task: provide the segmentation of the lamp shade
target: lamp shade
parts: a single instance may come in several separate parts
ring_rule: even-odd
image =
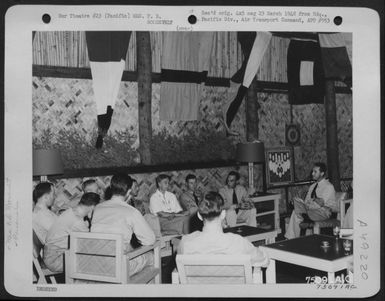
[[[55,149],[38,149],[33,151],[33,176],[46,176],[50,175],[63,174],[63,165],[60,151]]]
[[[264,143],[259,141],[254,141],[256,142],[239,143],[237,146],[236,155],[236,160],[240,162],[264,162],[265,160],[264,147]]]

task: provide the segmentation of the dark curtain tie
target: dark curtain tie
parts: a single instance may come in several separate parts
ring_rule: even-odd
[[[237,194],[236,196],[235,190],[234,188],[233,193],[233,204],[237,205],[238,203]]]
[[[311,198],[317,198],[316,190],[318,186],[318,184],[317,182],[313,189],[311,194]]]

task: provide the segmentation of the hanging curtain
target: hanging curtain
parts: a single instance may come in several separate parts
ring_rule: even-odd
[[[162,50],[160,104],[160,120],[169,121],[179,121],[198,120],[199,106],[204,82],[206,81],[214,37],[214,32],[163,32]]]

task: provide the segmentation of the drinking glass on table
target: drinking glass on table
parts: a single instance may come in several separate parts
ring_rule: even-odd
[[[336,238],[337,240],[339,237],[340,230],[339,226],[335,226],[333,229],[333,234]]]
[[[350,253],[351,252],[352,242],[351,240],[347,239],[346,238],[343,242],[344,251],[347,253]]]

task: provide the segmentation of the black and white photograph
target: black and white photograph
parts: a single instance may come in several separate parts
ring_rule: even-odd
[[[370,81],[373,87],[379,82],[379,73],[363,80],[354,68],[364,68],[362,47],[355,46],[360,40],[351,21],[355,12],[347,12],[347,27],[338,27],[341,21],[329,12],[316,14],[317,9],[244,9],[174,8],[189,17],[188,30],[176,29],[156,30],[155,24],[167,25],[166,11],[133,9],[126,7],[117,13],[93,9],[88,18],[83,6],[79,12],[57,11],[41,19],[45,26],[30,26],[26,73],[21,80],[30,98],[22,101],[28,105],[24,119],[17,119],[6,92],[6,113],[10,126],[5,146],[15,143],[11,133],[23,132],[29,168],[12,159],[5,185],[9,198],[4,200],[10,233],[19,227],[19,238],[11,235],[5,249],[8,254],[21,243],[27,265],[23,282],[37,295],[77,296],[78,288],[84,290],[80,295],[85,296],[108,295],[110,291],[127,296],[164,296],[171,294],[190,296],[222,296],[221,287],[225,290],[248,288],[248,296],[274,296],[272,288],[303,286],[303,295],[308,296],[324,290],[331,296],[354,293],[364,280],[362,259],[363,233],[370,222],[380,218],[361,211],[364,192],[374,187],[373,208],[379,208],[378,167],[369,174],[370,164],[363,167],[371,152],[357,147],[378,145],[373,139],[379,132],[379,118],[373,115],[373,125],[363,123],[362,96],[368,91],[362,87]],[[28,217],[19,225],[20,196],[14,196],[17,171],[30,181],[24,184],[23,215]],[[115,20],[146,19],[148,25],[112,26]],[[379,89],[372,95],[367,95],[368,102],[379,104]],[[364,189],[363,174],[374,183]],[[234,21],[221,29],[216,22]],[[69,21],[90,23],[77,27]],[[371,149],[374,153],[372,158],[379,157],[379,149]],[[375,52],[373,60],[379,64],[379,53]],[[8,147],[6,157],[16,157]],[[90,19],[104,19],[104,23],[94,23]],[[368,152],[367,159],[356,157]],[[374,63],[368,58],[367,67]],[[9,78],[16,78],[10,70]]]
[[[341,271],[340,277],[349,279],[352,254],[352,241],[344,237],[335,239],[332,234],[339,236],[340,228],[351,229],[353,186],[351,58],[352,35],[348,33],[268,32],[142,32],[108,31],[64,32],[33,32],[33,175],[47,178],[37,180],[34,189],[33,230],[38,240],[35,269],[39,270],[43,264],[48,273],[69,274],[66,281],[81,280],[135,282],[137,273],[151,265],[149,275],[154,276],[156,283],[169,283],[176,262],[183,271],[182,283],[235,282],[246,283],[252,279],[251,274],[240,277],[237,267],[224,278],[224,260],[216,273],[209,265],[206,276],[199,260],[194,264],[200,268],[197,276],[180,258],[193,261],[193,254],[205,256],[210,264],[218,254],[229,255],[229,262],[236,255],[250,255],[253,269],[262,267],[269,255],[259,252],[258,245],[265,245],[267,240],[288,244],[281,252],[289,261],[276,268],[276,280],[282,283],[307,283]],[[264,155],[258,148],[283,146],[286,123],[298,122],[302,131],[301,145],[293,149],[296,159],[295,181],[290,183],[290,171],[287,167],[286,153],[270,153],[268,161],[271,181],[289,183],[280,189],[268,190],[263,186],[264,170],[256,167],[252,186],[243,161],[263,165]],[[118,241],[106,244],[106,234],[121,234],[123,253],[128,251],[127,266],[118,280],[114,269],[117,259],[110,249],[115,250]],[[130,259],[133,234],[142,247],[153,246],[157,237],[159,241],[159,250],[147,249],[160,257],[145,261],[146,254]],[[289,252],[293,252],[288,239],[295,239],[295,254],[319,257],[319,264],[310,265],[303,258],[294,274]],[[129,166],[162,165],[166,169],[155,172],[129,173]],[[167,165],[203,163],[209,168],[170,170]],[[88,170],[86,177],[65,177],[65,170]],[[91,232],[90,236],[75,237],[69,249],[68,244],[71,232]],[[211,161],[220,161],[229,166],[210,168]],[[297,208],[297,202],[292,202],[301,196],[306,206]],[[192,251],[184,246],[177,252],[180,243],[192,244]],[[245,151],[235,156],[236,148],[243,146]],[[325,259],[330,261],[330,267],[323,271]],[[159,269],[159,276],[155,276],[153,268]],[[68,260],[64,260],[64,253],[68,249]],[[142,261],[138,269],[134,261]]]

